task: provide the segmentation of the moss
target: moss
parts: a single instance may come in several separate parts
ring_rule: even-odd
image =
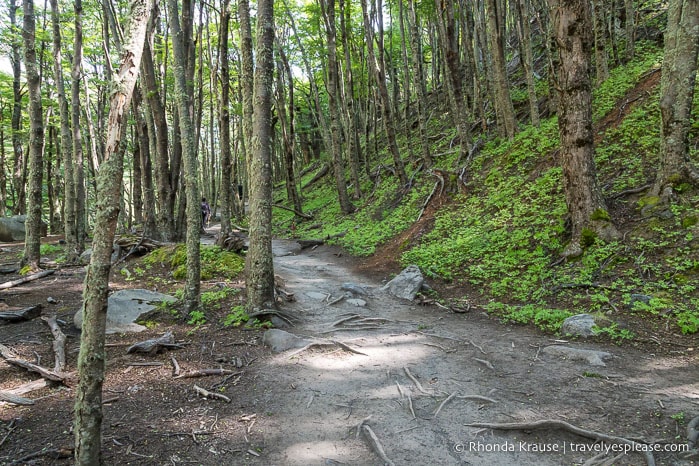
[[[587,228],[582,228],[581,235],[580,244],[584,249],[594,244],[597,238],[597,233],[593,229]]]
[[[689,228],[695,225],[699,222],[699,218],[695,216],[689,215],[691,216],[687,216],[682,219],[682,227],[685,228]]]
[[[640,208],[654,206],[658,205],[660,201],[660,196],[650,195],[649,196],[645,196],[639,199],[638,201],[638,205]]]
[[[611,217],[607,210],[602,208],[597,208],[592,214],[590,218],[593,221],[601,220],[603,221],[607,221],[607,222],[611,221]]]

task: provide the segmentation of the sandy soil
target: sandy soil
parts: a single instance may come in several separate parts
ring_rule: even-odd
[[[660,353],[582,340],[562,342],[529,328],[500,324],[477,310],[458,315],[435,306],[420,306],[387,296],[375,274],[356,274],[362,265],[327,246],[301,251],[295,242],[279,241],[274,245],[275,271],[297,300],[282,307],[300,319],[290,333],[340,342],[362,354],[353,353],[337,345],[274,354],[260,343],[264,331],[223,328],[214,309],[208,310],[208,323],[197,329],[161,314],[156,327],[140,335],[109,335],[108,372],[105,383],[104,462],[111,465],[246,464],[283,465],[375,465],[390,461],[397,465],[548,465],[599,464],[617,456],[622,443],[602,443],[555,428],[505,431],[468,426],[475,423],[503,423],[559,420],[589,430],[654,446],[656,464],[691,465],[699,461],[676,452],[686,441],[686,424],[699,413],[699,357],[695,348],[682,347]],[[71,414],[74,392],[70,386],[56,385],[25,395],[35,400],[34,406],[0,405],[0,464],[71,464],[70,458],[55,458],[72,447]],[[79,339],[70,322],[79,303],[83,269],[65,269],[50,278],[7,290],[0,297],[12,309],[55,299],[59,304],[45,304],[44,314],[56,313],[67,323],[69,368],[74,369]],[[52,366],[51,335],[44,323],[39,320],[0,327],[0,341],[27,359]],[[171,329],[186,348],[152,356],[126,354],[126,346]],[[612,353],[605,368],[546,354],[543,348],[557,344]],[[173,378],[172,357],[185,370],[223,367],[237,374],[233,377]],[[37,377],[0,361],[0,390],[16,387]],[[345,282],[368,288],[364,308],[337,299]],[[231,397],[232,403],[198,397],[193,384]],[[621,454],[612,464],[645,464],[647,457],[638,453]],[[382,447],[385,456],[382,460],[366,429],[367,425]],[[140,285],[115,278],[114,288]],[[163,364],[158,366],[132,365],[145,362]],[[365,325],[351,325],[363,317]]]

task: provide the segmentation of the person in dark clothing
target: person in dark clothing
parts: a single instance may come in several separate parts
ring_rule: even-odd
[[[202,228],[208,224],[211,214],[211,210],[206,198],[202,197],[201,204],[202,226]]]

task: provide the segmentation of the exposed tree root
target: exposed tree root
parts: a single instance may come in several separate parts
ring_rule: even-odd
[[[247,315],[251,318],[257,318],[264,317],[268,319],[272,316],[276,316],[278,318],[282,320],[290,325],[294,325],[294,321],[298,319],[294,316],[286,312],[273,309],[261,309],[251,313]]]
[[[644,455],[648,466],[655,466],[655,460],[652,452],[644,448],[644,444],[628,439],[588,430],[575,426],[564,421],[552,419],[545,419],[533,422],[511,423],[478,423],[464,424],[468,427],[477,427],[500,430],[529,430],[552,429],[564,430],[579,436],[599,441],[628,445]]]
[[[290,359],[299,354],[311,348],[316,347],[338,346],[343,349],[349,352],[356,354],[367,356],[366,354],[354,349],[347,345],[341,342],[334,340],[322,340],[312,342],[302,348],[295,351],[288,355],[289,360]]]
[[[439,413],[444,406],[450,401],[457,396],[457,392],[454,392],[446,398],[439,406],[436,410],[432,418],[436,418]]]
[[[362,430],[370,445],[375,452],[381,459],[385,465],[395,466],[395,463],[388,458],[379,439],[373,431],[368,425],[362,425]]]
[[[193,386],[196,393],[206,398],[213,399],[217,399],[222,400],[230,404],[231,399],[224,395],[219,393],[211,392],[196,385]]]
[[[434,396],[434,393],[432,393],[424,389],[420,383],[412,374],[408,368],[409,367],[404,367],[404,371],[405,373],[411,380],[415,385],[420,392],[429,396]]]

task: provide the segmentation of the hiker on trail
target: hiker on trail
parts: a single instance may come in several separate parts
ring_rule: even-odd
[[[210,218],[211,212],[210,206],[206,200],[206,198],[202,197],[201,204],[202,226],[203,229],[208,223]]]

